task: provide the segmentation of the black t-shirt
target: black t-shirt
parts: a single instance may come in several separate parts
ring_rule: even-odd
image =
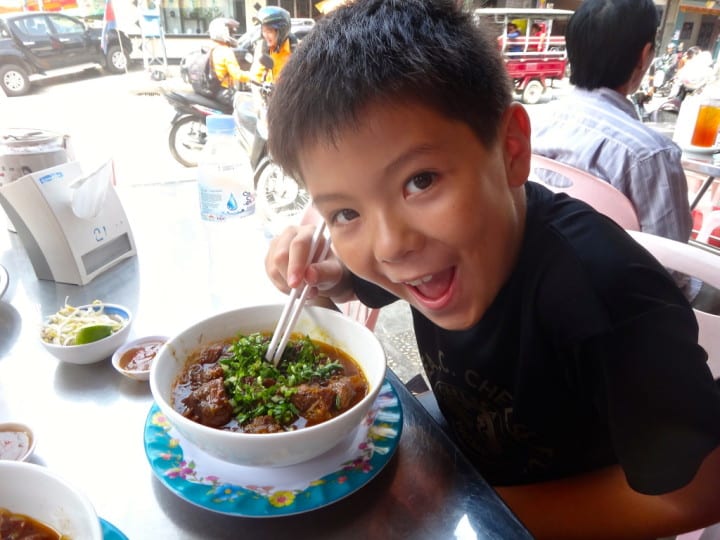
[[[704,351],[697,343],[698,326],[690,306],[663,267],[611,220],[566,195],[555,195],[535,182],[526,183],[528,209],[524,240],[516,267],[481,320],[465,331],[444,331],[413,309],[414,327],[423,364],[440,407],[463,451],[492,485],[516,485],[556,479],[618,463],[622,465],[631,486],[639,492],[658,495],[689,483],[703,459],[720,443],[720,393],[711,376]],[[369,282],[354,278],[357,296],[368,305],[380,308],[396,298]]]

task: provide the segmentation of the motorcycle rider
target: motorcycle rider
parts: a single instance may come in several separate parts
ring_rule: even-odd
[[[291,19],[289,11],[277,6],[266,6],[259,10],[254,20],[256,24],[260,24],[263,39],[262,47],[256,47],[254,58],[250,71],[241,73],[240,80],[247,83],[251,79],[259,82],[265,82],[272,83],[276,81],[280,73],[297,45],[297,39],[291,32]],[[261,63],[260,59],[264,55],[269,55],[273,62],[273,66],[270,70]]]
[[[661,57],[655,58],[651,65],[649,74],[651,85],[650,96],[659,88],[656,83],[655,74],[658,70],[662,70],[663,74],[661,85],[673,84],[671,82],[674,78],[676,74],[678,62],[678,58],[675,44],[671,42],[667,45],[665,53]]]
[[[220,86],[215,95],[217,100],[227,105],[232,105],[234,93],[242,79],[243,72],[240,67],[233,48],[238,44],[231,34],[236,33],[240,22],[230,18],[220,17],[211,21],[208,28],[210,39],[215,43],[210,56],[213,70]]]
[[[232,105],[234,93],[241,83],[246,83],[252,80],[262,83],[274,83],[294,50],[298,40],[291,32],[291,19],[289,11],[276,6],[266,6],[258,11],[254,21],[261,26],[262,47],[256,47],[253,62],[249,71],[242,71],[233,50],[238,43],[231,35],[237,31],[239,23],[233,19],[222,17],[214,19],[209,26],[209,36],[216,44],[212,51],[211,56],[214,72],[222,88],[216,92],[215,98],[225,104]],[[263,55],[269,55],[273,62],[272,70],[265,67],[260,60]]]

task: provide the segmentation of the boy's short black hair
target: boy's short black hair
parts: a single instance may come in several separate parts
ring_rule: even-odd
[[[566,33],[566,41],[568,56],[571,66],[571,83],[581,88],[592,90],[602,87],[614,89],[626,83],[630,78],[644,47],[648,42],[654,45],[658,24],[658,11],[652,0],[585,0],[574,13],[569,21]]]
[[[500,119],[512,99],[510,82],[494,39],[480,29],[469,14],[459,9],[452,0],[356,0],[320,20],[299,46],[283,70],[268,111],[270,153],[286,172],[300,181],[299,159],[305,147],[321,141],[334,142],[342,130],[356,126],[361,122],[363,109],[374,103],[421,103],[470,126],[488,148],[496,141]]]

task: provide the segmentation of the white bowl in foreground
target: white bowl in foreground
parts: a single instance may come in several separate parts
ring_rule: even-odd
[[[49,343],[40,337],[41,344],[60,361],[75,364],[90,364],[110,358],[113,354],[128,338],[132,321],[131,311],[122,305],[106,303],[101,305],[106,314],[126,320],[122,328],[102,339],[81,345],[64,345]],[[77,308],[82,309],[90,308],[90,304]]]
[[[0,461],[0,507],[13,513],[25,515],[55,530],[71,539],[84,540],[102,540],[103,536],[99,519],[94,508],[86,496],[51,471],[42,466],[30,463],[11,461]]]
[[[361,367],[368,381],[368,394],[351,409],[328,421],[298,430],[278,433],[250,434],[226,431],[202,425],[184,417],[172,408],[172,388],[189,355],[200,347],[233,337],[239,333],[272,332],[283,309],[283,305],[272,305],[243,308],[219,314],[199,322],[169,340],[156,357],[151,369],[150,384],[153,397],[171,425],[186,439],[212,456],[236,464],[248,466],[279,467],[303,462],[318,456],[338,444],[360,424],[376,399],[385,376],[386,362],[383,348],[373,333],[365,327],[338,312],[320,307],[305,307],[295,327],[296,332],[307,334],[310,338],[336,346],[350,355]]]

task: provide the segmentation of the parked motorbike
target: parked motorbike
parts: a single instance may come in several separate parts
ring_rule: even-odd
[[[232,114],[232,108],[217,101],[200,95],[192,91],[180,91],[161,88],[164,96],[177,112],[171,122],[171,129],[168,137],[168,141],[171,154],[178,162],[187,167],[193,167],[197,166],[199,155],[205,145],[207,138],[205,123],[207,117],[211,114]]]
[[[670,130],[677,120],[682,100],[677,95],[663,99],[662,101],[653,103],[652,95],[647,88],[640,88],[630,97],[634,105],[639,118],[643,123],[652,123],[665,125]]]

